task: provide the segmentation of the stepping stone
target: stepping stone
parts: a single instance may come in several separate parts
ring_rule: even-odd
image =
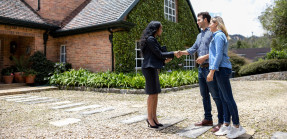
[[[53,103],[50,105],[59,105],[63,104],[72,103],[69,101],[64,101],[60,102]]]
[[[138,112],[136,111],[130,111],[132,112],[127,112],[117,113],[114,115],[107,116],[106,119],[111,119],[119,117],[124,116]]]
[[[78,111],[87,109],[92,108],[102,107],[100,106],[102,105],[88,105],[90,106],[86,106],[78,107],[74,108],[65,110],[65,111],[70,112]]]
[[[121,121],[121,122],[126,124],[130,124],[145,120],[147,119],[147,115],[138,115],[140,116],[132,117],[132,118]]]
[[[163,125],[163,126],[156,129],[157,130],[161,130],[176,124],[185,120],[186,118],[185,119],[173,118],[164,118],[166,119],[161,119],[160,121]]]
[[[130,106],[133,108],[139,108],[146,107],[146,105],[142,105],[137,104],[135,105]]]
[[[47,100],[43,100],[30,102],[25,102],[25,104],[34,104],[45,103],[59,101],[56,99],[49,99]]]
[[[285,132],[275,132],[271,138],[272,139],[286,139],[287,137],[287,133]]]
[[[251,129],[247,127],[243,127],[246,131],[246,133],[236,138],[237,139],[251,139],[254,134],[255,134],[255,130],[253,129]],[[218,136],[219,139],[227,139],[227,137],[223,136]]]
[[[190,138],[196,138],[201,135],[213,127],[211,126],[198,126],[192,125],[182,130],[177,133],[180,136],[182,136]]]
[[[30,97],[20,98],[6,99],[6,101],[17,101],[24,100],[28,99],[39,98],[39,96],[32,96]]]
[[[52,107],[52,109],[62,109],[69,108],[82,105],[85,103],[73,103],[71,104],[62,105],[58,106]]]
[[[115,109],[111,107],[107,107],[109,108],[98,109],[98,110],[87,111],[80,113],[83,115],[89,115],[102,112],[111,111]]]
[[[29,97],[31,95],[10,95],[6,96],[2,96],[1,99],[9,99],[18,98],[25,97]]]
[[[82,120],[79,119],[73,118],[69,118],[61,120],[52,122],[49,123],[55,126],[59,126],[57,127],[64,126],[70,124],[76,123]]]
[[[49,99],[49,97],[42,97],[38,98],[35,98],[22,100],[14,101],[17,102],[28,102],[33,101],[42,100]]]

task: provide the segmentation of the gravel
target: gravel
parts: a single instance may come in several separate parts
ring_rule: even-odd
[[[64,109],[51,109],[51,103],[33,104],[28,105],[23,103],[9,102],[0,98],[0,115],[1,119],[0,126],[0,138],[55,138],[184,138],[177,135],[177,132],[203,119],[203,111],[202,100],[199,91],[199,87],[191,89],[168,93],[161,93],[159,96],[158,110],[159,120],[166,118],[172,118],[185,119],[184,121],[160,131],[147,128],[147,124],[143,121],[132,124],[125,124],[120,121],[136,116],[146,114],[146,103],[147,95],[143,94],[124,94],[102,93],[83,91],[69,91],[63,90],[49,91],[45,91],[38,93],[30,93],[28,95],[54,98],[75,103],[83,102],[86,105],[100,104],[103,108],[112,107],[116,110],[106,112],[98,113],[91,115],[81,115],[80,112],[65,112]],[[255,131],[253,138],[270,138],[272,134],[278,131],[283,132],[287,132],[287,109],[286,105],[287,95],[287,81],[232,81],[233,94],[238,107],[241,125],[247,129],[251,129]],[[82,120],[77,123],[61,127],[54,126],[48,123],[66,118],[76,118]],[[217,114],[214,101],[212,101],[213,110],[212,110],[214,122],[217,123]],[[198,138],[218,138],[209,131]],[[131,112],[130,114],[108,119],[123,112]]]

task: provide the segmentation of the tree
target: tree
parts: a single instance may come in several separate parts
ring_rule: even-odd
[[[285,0],[275,0],[274,3],[274,5],[269,6],[262,14],[259,18],[260,21],[263,26],[263,28],[267,30],[270,35],[277,40],[278,45],[281,45],[281,47],[277,47],[273,49],[287,49],[287,7],[287,1]]]

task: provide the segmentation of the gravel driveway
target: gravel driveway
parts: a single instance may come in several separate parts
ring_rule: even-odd
[[[132,124],[125,124],[120,122],[134,116],[146,114],[146,101],[147,95],[98,93],[94,92],[72,91],[57,90],[55,91],[46,91],[38,93],[30,93],[26,95],[57,98],[66,101],[70,101],[75,103],[80,102],[87,104],[98,104],[104,107],[112,107],[116,110],[83,116],[77,112],[66,112],[62,109],[51,109],[51,103],[30,104],[19,103],[5,100],[0,98],[0,115],[1,119],[0,126],[0,138],[77,138],[184,138],[177,135],[177,132],[203,119],[203,109],[202,102],[198,87],[196,88],[168,93],[161,93],[159,96],[158,112],[159,120],[168,118],[186,119],[179,123],[160,131],[156,131],[152,129],[147,128],[147,124],[143,121]],[[238,106],[240,121],[242,126],[255,131],[254,138],[270,138],[275,131],[287,132],[287,108],[286,104],[287,96],[287,81],[232,81],[233,94]],[[51,122],[63,119],[66,118],[76,118],[82,120],[77,123],[59,127],[49,124]],[[198,137],[200,138],[218,138],[212,135],[210,131]],[[217,122],[215,105],[212,101],[213,111],[213,116],[215,123]],[[111,117],[124,112],[133,112],[129,114],[109,119]]]

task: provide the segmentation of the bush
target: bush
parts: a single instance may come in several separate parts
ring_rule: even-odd
[[[51,75],[54,71],[54,63],[51,61],[46,59],[46,58],[42,52],[37,51],[29,58],[29,62],[31,62],[31,68],[37,72],[37,76],[36,77],[35,82],[39,84],[45,84],[49,82],[46,80],[45,79]]]
[[[275,50],[270,51],[272,52],[267,53],[266,58],[267,59],[287,59],[287,50],[283,50],[279,51]]]
[[[59,74],[57,73],[62,73],[71,69],[72,69],[72,65],[69,63],[55,63],[54,68],[54,73]]]
[[[145,87],[145,79],[143,75],[138,73],[139,74],[131,73],[117,73],[111,72],[93,73],[87,70],[83,69],[76,70],[72,69],[72,70],[57,74],[52,75],[49,79],[50,84],[62,86],[83,86],[99,88],[111,88],[109,87],[118,88],[132,88],[141,89]],[[185,71],[162,72],[160,75],[160,80],[162,88],[168,87],[172,87],[191,84],[198,82],[197,73],[197,71],[194,71],[189,70]]]
[[[257,74],[272,72],[282,71],[286,71],[287,69],[287,59],[273,59],[271,60],[263,60],[252,63],[244,66],[240,69],[239,73],[241,76]]]
[[[239,75],[239,71],[241,67],[247,64],[248,64],[248,60],[247,60],[244,58],[240,56],[239,56],[236,54],[232,52],[228,52],[228,56],[231,58],[229,59],[232,65],[232,70],[235,71],[235,76],[238,76]]]

